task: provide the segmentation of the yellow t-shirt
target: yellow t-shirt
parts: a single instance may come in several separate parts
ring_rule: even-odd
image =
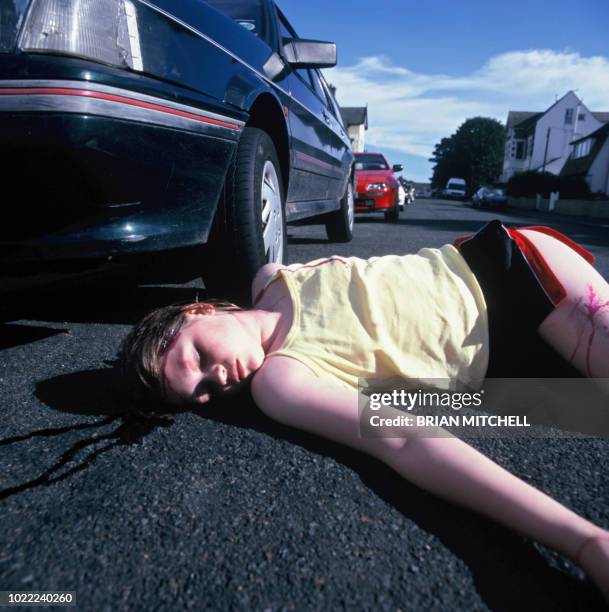
[[[361,379],[388,379],[396,377],[419,380],[450,379],[468,387],[481,385],[488,365],[488,328],[486,304],[478,282],[460,253],[450,244],[438,249],[425,247],[416,254],[376,257],[369,259],[332,257],[302,265],[296,264],[276,272],[269,282],[284,280],[293,304],[293,323],[283,346],[269,355],[285,355],[301,361],[319,376],[356,388]]]

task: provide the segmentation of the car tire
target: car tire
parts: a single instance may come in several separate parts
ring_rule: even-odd
[[[385,211],[384,216],[384,221],[386,222],[393,223],[397,223],[399,220],[399,209],[397,205],[390,209]]]
[[[208,292],[244,304],[249,303],[251,282],[259,268],[267,263],[287,264],[287,235],[282,177],[275,147],[269,135],[260,128],[244,127],[236,152],[229,167],[204,260],[203,279]]]
[[[351,176],[348,182],[344,196],[340,199],[340,208],[328,214],[325,221],[326,233],[329,241],[334,242],[347,243],[353,239],[354,219],[354,199],[353,180]]]

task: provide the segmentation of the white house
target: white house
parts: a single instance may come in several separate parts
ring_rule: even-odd
[[[341,107],[340,109],[344,124],[348,131],[352,146],[353,152],[363,152],[365,149],[365,132],[368,128],[368,120],[367,107]]]
[[[530,112],[510,111],[508,115],[506,141],[502,178],[504,182],[516,173],[528,170],[549,172],[559,174],[571,154],[571,142],[583,138],[602,127],[605,122],[609,121],[609,113],[592,113],[573,91],[569,91],[544,112]]]
[[[580,176],[584,178],[593,193],[609,195],[609,122],[585,137],[574,140],[571,144],[571,155],[561,171],[562,176]]]

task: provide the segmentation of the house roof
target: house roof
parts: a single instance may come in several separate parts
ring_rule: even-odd
[[[513,127],[520,126],[521,123],[533,116],[541,115],[542,114],[537,112],[519,111],[509,111],[507,121],[506,127],[508,130]]]
[[[355,125],[364,125],[366,130],[368,127],[368,122],[367,107],[341,107],[340,109],[341,115],[346,126]]]
[[[572,90],[570,90],[560,98],[557,98],[555,102],[544,111],[542,112],[514,111],[510,111],[508,115],[507,128],[513,127],[517,127],[521,130],[525,129],[529,129],[535,126],[537,120],[550,111],[555,106],[567,96],[571,93],[577,97]],[[515,115],[510,125],[510,115],[514,114]]]
[[[572,92],[568,92],[564,96],[551,105],[546,111],[542,112],[516,111],[509,111],[507,120],[506,129],[514,128],[516,127],[520,130],[527,130],[533,128],[539,118],[540,118],[550,110],[567,95]],[[609,123],[609,112],[591,112],[594,118],[603,123]]]
[[[539,112],[537,113],[532,113],[531,116],[525,119],[515,127],[521,131],[525,131],[534,130],[537,122],[545,113],[543,112]]]
[[[520,130],[528,130],[534,127],[538,119],[540,118],[548,112],[566,96],[573,92],[569,91],[569,92],[556,101],[543,112],[515,111],[509,111],[506,128],[508,130],[516,127]],[[603,123],[609,122],[609,112],[591,112],[594,118]]]
[[[588,155],[576,159],[568,158],[560,173],[562,175],[585,175],[588,171],[606,140],[609,135],[609,123],[605,123],[602,127],[598,129],[594,132],[576,140],[570,144],[574,144],[593,137],[595,140]]]
[[[609,127],[609,123],[605,123],[605,124],[593,132],[586,135],[573,140],[570,144],[575,144],[582,141],[592,137],[596,138],[601,137],[601,138],[606,134]]]

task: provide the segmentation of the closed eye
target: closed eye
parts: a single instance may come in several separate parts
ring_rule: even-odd
[[[200,370],[205,366],[205,361],[206,361],[205,357],[205,353],[204,353],[197,348],[195,346],[195,352],[197,360],[198,365]]]

